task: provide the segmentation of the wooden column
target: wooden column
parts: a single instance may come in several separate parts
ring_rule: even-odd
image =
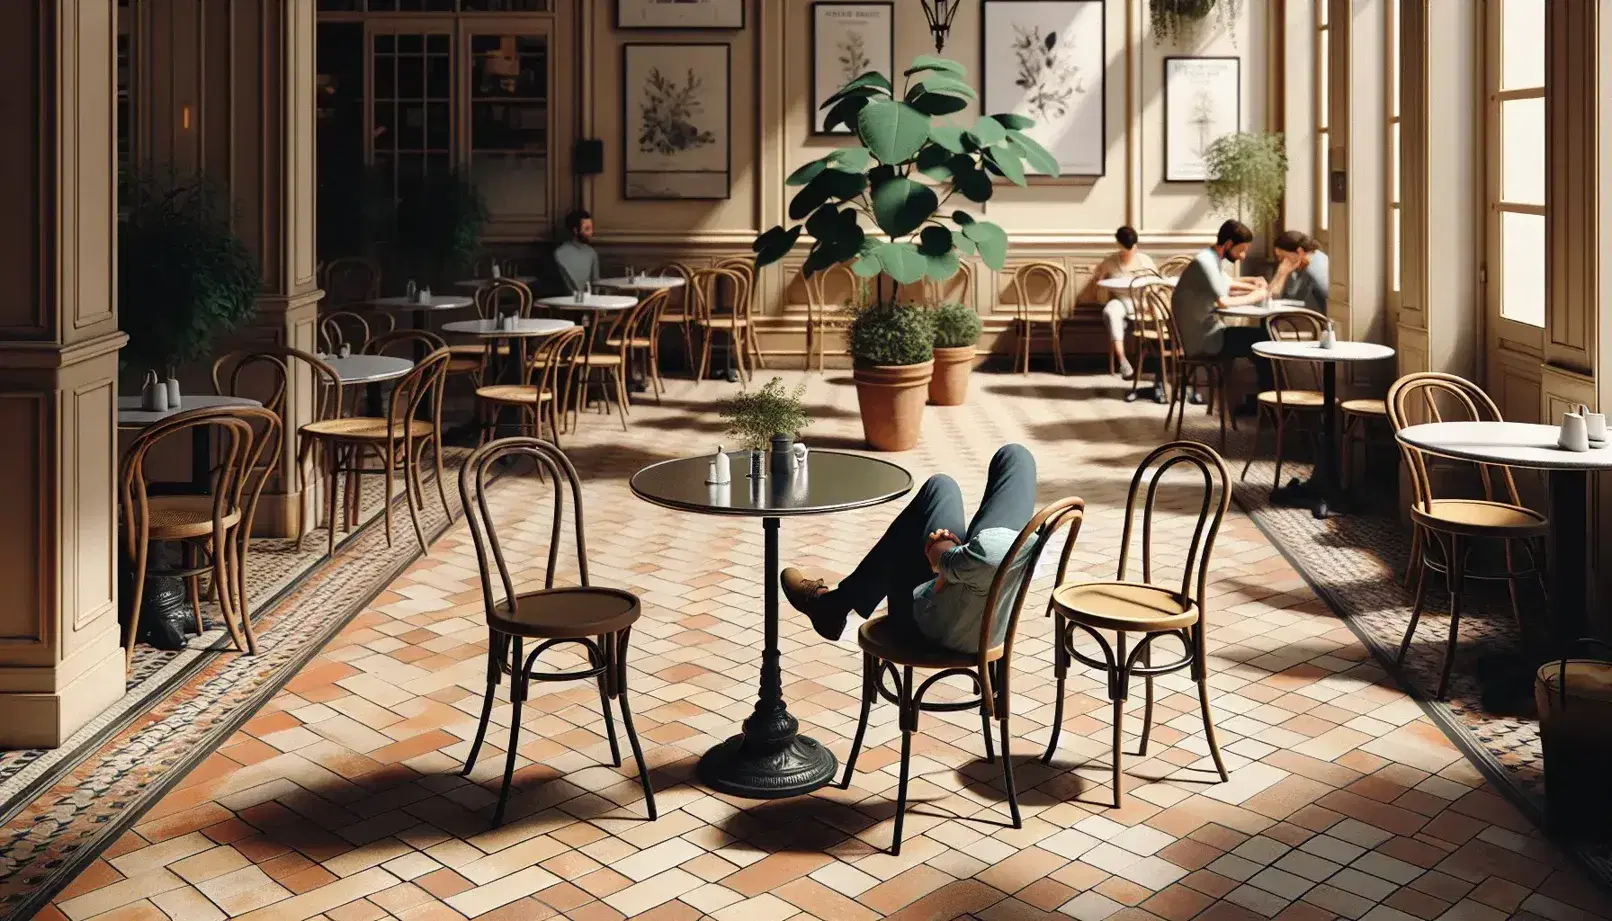
[[[1329,238],[1332,279],[1329,312],[1339,326],[1340,336],[1362,341],[1392,342],[1386,311],[1387,278],[1385,237],[1387,229],[1385,153],[1387,124],[1385,101],[1385,13],[1379,0],[1329,0],[1330,170],[1343,173],[1346,183],[1346,200],[1330,204]],[[1350,381],[1389,376],[1385,362],[1384,367],[1350,366]]]
[[[14,125],[0,137],[0,195],[9,204],[0,220],[0,276],[7,279],[11,296],[0,300],[0,432],[8,448],[0,454],[0,582],[8,596],[0,614],[0,748],[55,747],[123,694],[125,671],[118,633],[115,414],[118,350],[126,339],[118,329],[116,307],[115,4],[106,0],[34,0],[0,4],[0,82]]]

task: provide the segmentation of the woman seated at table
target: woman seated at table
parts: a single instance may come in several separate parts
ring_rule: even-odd
[[[888,600],[887,616],[902,622],[935,644],[954,651],[977,652],[988,592],[1000,564],[1035,511],[1037,476],[1034,458],[1024,446],[1011,443],[1000,448],[990,462],[986,488],[977,511],[966,527],[963,500],[958,484],[946,474],[930,477],[851,574],[829,588],[830,577],[791,567],[779,574],[784,594],[792,606],[809,617],[818,634],[835,641],[842,635],[850,611],[869,618],[882,600]]]
[[[1273,248],[1278,259],[1278,267],[1270,285],[1270,289],[1277,297],[1304,301],[1306,308],[1322,314],[1327,314],[1329,292],[1329,259],[1314,239],[1298,231],[1286,230],[1274,242]]]
[[[1127,225],[1119,227],[1115,234],[1119,249],[1102,260],[1094,269],[1085,286],[1078,294],[1075,303],[1102,303],[1106,296],[1108,302],[1103,308],[1102,314],[1110,339],[1110,346],[1122,378],[1129,381],[1135,372],[1124,353],[1125,322],[1134,316],[1134,303],[1130,295],[1102,287],[1100,282],[1111,279],[1127,277],[1140,270],[1156,271],[1156,266],[1152,258],[1139,250],[1137,230]]]

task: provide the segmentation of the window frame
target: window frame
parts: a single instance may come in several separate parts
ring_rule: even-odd
[[[1312,56],[1315,77],[1313,83],[1315,120],[1313,161],[1314,165],[1315,224],[1313,236],[1323,248],[1328,247],[1330,235],[1330,163],[1331,83],[1329,70],[1331,65],[1329,6],[1330,0],[1314,0],[1315,31]]]
[[[1403,282],[1403,214],[1401,205],[1403,192],[1403,144],[1401,102],[1401,91],[1403,76],[1403,59],[1401,21],[1401,6],[1404,0],[1385,0],[1387,19],[1385,26],[1385,41],[1387,54],[1385,156],[1386,162],[1384,196],[1386,207],[1385,217],[1387,300],[1388,306],[1396,315],[1400,307]]]
[[[1543,355],[1545,324],[1549,306],[1541,304],[1539,326],[1504,316],[1504,275],[1506,264],[1502,231],[1503,215],[1510,213],[1546,217],[1545,205],[1505,201],[1503,195],[1504,166],[1503,147],[1504,137],[1503,104],[1509,101],[1545,98],[1545,86],[1502,90],[1504,67],[1504,0],[1489,0],[1485,3],[1484,118],[1484,230],[1483,273],[1485,312],[1490,348],[1523,353],[1535,358]],[[1548,171],[1548,162],[1542,159],[1539,169]],[[1536,270],[1543,274],[1547,267],[1539,266]]]

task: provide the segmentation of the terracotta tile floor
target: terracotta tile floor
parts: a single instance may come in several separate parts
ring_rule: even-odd
[[[648,919],[1077,918],[1081,919],[1586,918],[1612,914],[1612,903],[1482,779],[1242,514],[1232,513],[1216,549],[1210,616],[1211,685],[1231,782],[1212,784],[1189,681],[1162,678],[1158,723],[1148,757],[1130,756],[1127,807],[1108,808],[1109,709],[1100,682],[1076,670],[1061,751],[1050,768],[1039,763],[1054,700],[1045,578],[1036,584],[1020,628],[1014,674],[1016,768],[1025,826],[1009,830],[997,768],[984,763],[976,714],[925,715],[914,749],[913,801],[901,857],[888,856],[900,737],[893,705],[878,705],[852,788],[764,804],[714,796],[691,779],[698,754],[731,732],[753,705],[760,634],[760,524],[691,516],[654,508],[630,497],[625,478],[652,459],[712,450],[723,427],[709,408],[730,386],[676,382],[663,407],[637,406],[627,435],[611,417],[589,416],[565,445],[584,475],[593,581],[633,589],[646,605],[629,663],[635,715],[653,773],[661,817],[649,823],[632,769],[611,769],[595,690],[589,685],[537,685],[525,712],[511,822],[490,831],[510,710],[504,702],[474,776],[458,777],[480,706],[485,638],[475,560],[462,525],[393,585],[261,711],[65,890],[41,916],[53,919],[222,919]],[[1136,460],[1160,440],[1162,407],[1118,402],[1113,378],[979,375],[968,407],[929,410],[921,448],[897,458],[919,478],[945,470],[976,498],[990,453],[1007,440],[1030,445],[1039,462],[1042,500],[1078,494],[1089,503],[1075,564],[1091,576],[1112,576],[1127,484]],[[781,633],[787,696],[804,729],[844,756],[857,714],[859,656],[852,641],[822,642],[800,618],[786,615]],[[784,559],[846,569],[897,510],[896,505],[784,523]],[[548,487],[520,477],[496,486],[491,501],[511,552],[538,562],[547,539]],[[809,379],[816,422],[805,439],[819,448],[859,444],[854,391],[842,376]],[[1165,553],[1179,549],[1186,518],[1165,513],[1158,539]]]

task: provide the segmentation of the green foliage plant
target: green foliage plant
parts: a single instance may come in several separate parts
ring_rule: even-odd
[[[120,328],[130,337],[121,355],[126,364],[142,370],[160,370],[209,356],[214,339],[246,323],[255,314],[263,283],[254,254],[232,230],[233,205],[221,187],[202,175],[183,177],[172,170],[144,171],[126,169],[119,174],[118,299]]]
[[[1035,120],[1015,113],[987,115],[963,126],[946,117],[964,110],[977,96],[961,64],[938,56],[920,55],[904,73],[904,89],[898,97],[888,77],[871,71],[854,78],[825,102],[827,131],[841,125],[854,129],[858,145],[838,149],[795,170],[785,183],[798,189],[787,208],[792,227],[776,226],[759,235],[752,245],[758,267],[781,260],[805,233],[813,241],[801,271],[807,277],[847,260],[858,277],[888,276],[901,285],[927,278],[942,282],[957,272],[960,258],[977,254],[994,271],[1004,268],[1009,239],[1003,229],[960,208],[945,210],[955,196],[978,205],[992,198],[996,176],[1025,187],[1027,167],[1056,177],[1058,161],[1026,133]]]
[[[728,434],[739,439],[743,447],[753,450],[760,450],[769,447],[771,437],[778,434],[794,435],[811,424],[811,420],[802,400],[806,384],[801,384],[792,392],[786,392],[783,379],[774,377],[757,391],[744,391],[722,403],[719,408],[721,417],[728,422]]]
[[[1161,44],[1193,39],[1206,21],[1214,14],[1222,28],[1235,40],[1235,26],[1240,14],[1243,0],[1149,0],[1150,29],[1156,44]]]
[[[853,310],[848,325],[849,350],[854,361],[864,366],[901,366],[921,364],[932,359],[935,335],[930,313],[913,304],[890,301],[881,301]]]
[[[429,284],[445,285],[454,279],[468,277],[480,248],[482,234],[489,217],[487,202],[465,173],[446,173],[408,182],[399,190],[390,260],[396,264],[392,277],[410,277]]]
[[[948,301],[930,308],[930,321],[934,331],[933,347],[938,348],[957,348],[973,346],[977,343],[982,333],[982,323],[978,313],[960,302]]]
[[[1212,208],[1218,213],[1240,216],[1249,220],[1257,227],[1269,226],[1278,218],[1285,193],[1288,164],[1282,133],[1240,132],[1223,136],[1212,143],[1204,155],[1207,172],[1206,191]]]

